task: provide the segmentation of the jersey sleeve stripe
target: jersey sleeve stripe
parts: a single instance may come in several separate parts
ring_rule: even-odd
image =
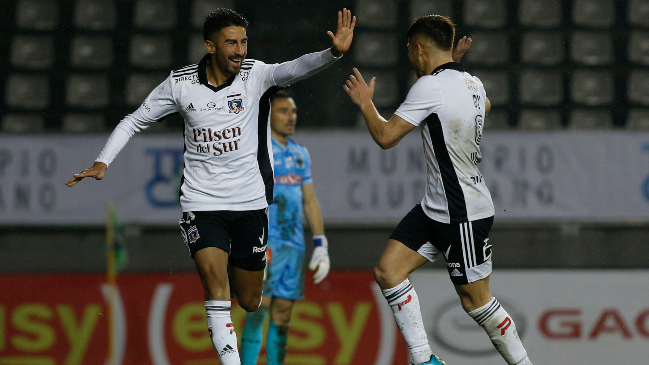
[[[175,73],[174,72],[173,77],[178,77],[192,74],[197,72],[198,71],[196,67],[195,69],[191,69],[177,73]]]
[[[179,72],[185,70],[189,68],[196,67],[199,65],[197,64],[193,64],[186,66],[179,69],[177,69],[173,71],[174,73]]]

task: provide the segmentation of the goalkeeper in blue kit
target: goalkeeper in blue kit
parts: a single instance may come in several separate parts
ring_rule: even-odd
[[[288,138],[294,133],[297,116],[296,105],[289,91],[284,89],[271,96],[271,114],[270,118],[274,164],[274,199],[269,208],[269,226],[267,252],[267,271],[263,287],[262,306],[255,312],[247,313],[241,346],[242,365],[256,365],[262,343],[262,327],[269,311],[270,321],[266,342],[267,364],[271,365],[283,364],[287,349],[287,336],[292,308],[295,300],[303,299],[305,242],[302,222],[304,214],[312,232],[315,248],[309,264],[309,270],[315,270],[314,281],[317,285],[327,276],[330,266],[327,240],[325,236],[320,206],[314,191],[310,170],[311,162],[307,149]]]

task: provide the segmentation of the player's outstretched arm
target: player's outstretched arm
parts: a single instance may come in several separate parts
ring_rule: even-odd
[[[340,57],[350,49],[353,37],[353,33],[356,23],[356,17],[351,15],[351,11],[344,8],[343,10],[338,12],[338,16],[337,29],[335,34],[329,30],[327,33],[332,39],[332,46],[331,51],[334,57]]]
[[[415,127],[415,126],[395,114],[387,121],[379,114],[372,101],[376,78],[371,78],[369,86],[364,80],[357,68],[353,69],[354,75],[350,76],[343,87],[346,92],[354,103],[359,106],[362,112],[368,128],[375,142],[383,149],[388,149],[396,146],[401,139]]]
[[[455,48],[452,53],[452,57],[454,62],[460,62],[465,53],[469,50],[472,43],[472,39],[465,36],[458,41],[458,42]]]
[[[102,180],[104,176],[107,165],[102,162],[94,162],[93,166],[90,167],[77,174],[74,174],[72,179],[65,184],[69,187],[71,187],[75,185],[84,178],[88,177],[92,177],[98,180]]]

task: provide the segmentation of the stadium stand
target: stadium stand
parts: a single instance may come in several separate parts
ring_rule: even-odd
[[[336,117],[340,110],[350,111],[352,107],[333,80],[343,82],[351,67],[358,66],[365,74],[378,76],[377,105],[387,113],[394,111],[413,83],[413,73],[407,62],[405,32],[413,18],[432,13],[450,15],[457,25],[457,36],[468,35],[475,41],[464,61],[469,71],[482,79],[494,109],[491,117],[514,127],[529,128],[530,124],[554,129],[558,114],[559,125],[574,129],[623,127],[627,122],[635,125],[649,112],[649,4],[642,0],[470,0],[460,3],[449,0],[437,1],[356,0],[352,8],[359,19],[357,35],[350,57],[345,57],[328,77],[316,77],[307,84],[294,86],[303,110],[317,110],[299,121],[305,127],[335,127],[354,128],[358,124]],[[34,112],[40,112],[46,131],[108,131],[136,107],[151,89],[165,78],[171,69],[200,61],[204,51],[201,29],[206,12],[217,6],[234,7],[250,20],[250,57],[269,62],[280,62],[329,45],[324,35],[333,22],[318,16],[348,4],[336,1],[283,6],[281,2],[256,3],[252,1],[210,0],[139,0],[130,2],[111,0],[11,0],[0,3],[2,21],[0,87],[3,95],[1,120],[14,124],[1,130],[28,131],[33,127],[17,128],[15,124],[31,120]],[[165,122],[159,131],[178,132],[183,124],[177,116]],[[286,20],[263,16],[281,8]],[[552,116],[552,123],[529,122],[549,119],[533,117],[539,113]],[[87,127],[75,127],[88,116]],[[282,37],[277,37],[277,26],[281,23]],[[604,118],[593,125],[592,118]]]

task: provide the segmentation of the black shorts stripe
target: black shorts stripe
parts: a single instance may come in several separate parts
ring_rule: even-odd
[[[445,142],[443,129],[439,118],[437,114],[433,113],[425,119],[428,126],[431,142],[439,167],[446,198],[448,203],[449,214],[451,222],[467,222],[467,212],[465,198]]]
[[[257,159],[259,168],[265,187],[267,204],[271,205],[273,201],[274,181],[272,165],[271,164],[268,149],[268,127],[271,103],[270,102],[270,97],[282,88],[276,87],[270,87],[261,97],[259,103],[258,126],[258,148]]]
[[[467,222],[466,224],[468,228],[467,236],[470,243],[470,250],[471,250],[473,266],[477,266],[477,260],[475,248],[474,238],[473,233],[472,222]]]

